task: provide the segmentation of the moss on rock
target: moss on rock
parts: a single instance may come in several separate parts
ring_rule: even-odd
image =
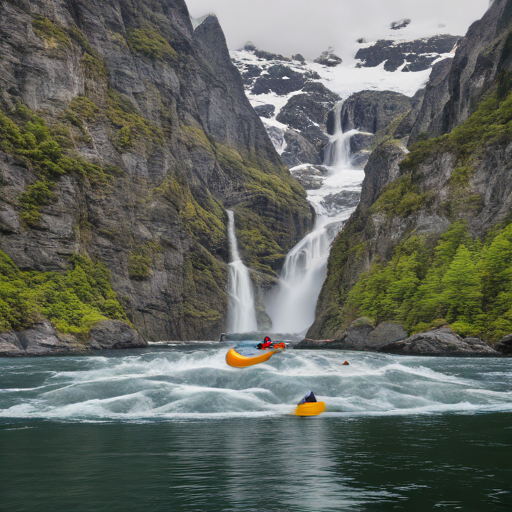
[[[133,53],[140,53],[154,60],[169,60],[173,61],[178,59],[178,55],[166,39],[158,32],[154,29],[149,27],[145,27],[138,29],[130,29],[127,33],[127,42]]]
[[[0,251],[0,331],[21,330],[28,328],[36,322],[44,318],[50,320],[60,332],[82,336],[86,336],[90,329],[101,320],[111,319],[127,321],[126,316],[110,284],[110,273],[101,262],[93,262],[89,257],[76,255],[71,258],[71,269],[65,274],[53,272],[21,272],[4,252]]]
[[[123,152],[129,149],[140,150],[146,150],[154,143],[164,144],[164,136],[162,130],[154,125],[149,121],[143,118],[129,98],[111,89],[108,94],[108,101],[107,116],[115,127],[118,128],[117,136],[113,142],[116,147],[119,151]]]

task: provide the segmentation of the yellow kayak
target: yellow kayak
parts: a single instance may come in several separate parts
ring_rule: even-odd
[[[309,416],[316,416],[324,412],[326,408],[325,403],[320,401],[321,402],[307,402],[303,404],[298,405],[295,412],[295,415],[304,417]]]
[[[262,352],[264,353],[253,356],[244,356],[235,351],[232,347],[227,353],[226,358],[227,365],[238,368],[242,368],[258,364],[267,361],[272,355],[281,351],[282,350],[276,349],[269,349]]]

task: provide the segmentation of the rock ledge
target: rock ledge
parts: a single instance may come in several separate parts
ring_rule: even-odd
[[[48,320],[36,324],[31,328],[21,332],[14,331],[0,334],[0,357],[43,356],[61,355],[88,351],[93,350],[127,348],[140,348],[147,347],[147,342],[129,325],[120,321],[108,320],[101,322],[91,329],[88,342],[79,340],[73,336],[60,334]]]
[[[477,338],[468,338],[464,339],[447,327],[442,327],[414,335],[405,340],[386,344],[379,349],[380,352],[392,354],[411,355],[440,356],[477,357],[499,357],[501,354],[483,341]]]

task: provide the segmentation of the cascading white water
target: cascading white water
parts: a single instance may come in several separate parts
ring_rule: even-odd
[[[347,169],[350,168],[351,159],[350,142],[352,132],[343,133],[341,121],[341,110],[344,102],[338,102],[333,110],[334,118],[334,132],[324,152],[324,165],[330,167],[335,167],[343,169]]]
[[[314,231],[301,240],[287,255],[277,291],[267,302],[267,312],[272,321],[274,332],[285,333],[302,333],[314,322],[316,305],[326,274],[327,263],[331,244],[344,223],[355,209],[355,205],[345,203],[341,200],[333,205],[326,206],[326,199],[334,197],[344,191],[355,193],[359,193],[364,174],[362,170],[351,169],[351,159],[350,140],[357,130],[352,130],[343,134],[341,123],[342,101],[334,108],[335,130],[324,153],[324,165],[329,168],[329,174],[324,178],[322,188],[309,192],[308,199],[317,212],[317,221]]]
[[[232,261],[228,267],[228,322],[227,331],[230,333],[237,333],[252,332],[257,330],[257,324],[254,295],[248,269],[241,260],[238,250],[235,231],[234,214],[231,210],[228,210],[228,233],[231,257]]]

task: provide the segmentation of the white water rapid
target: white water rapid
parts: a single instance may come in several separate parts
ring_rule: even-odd
[[[351,160],[350,139],[358,131],[352,130],[343,134],[341,123],[341,115],[342,101],[335,106],[335,129],[324,155],[324,166],[330,171],[324,176],[321,188],[308,192],[308,199],[315,209],[317,217],[315,229],[295,246],[287,256],[280,278],[278,289],[274,296],[267,300],[267,312],[272,321],[274,332],[285,333],[302,333],[308,329],[314,321],[317,300],[326,276],[327,262],[331,245],[336,235],[355,209],[364,176],[364,171],[352,168]]]
[[[510,389],[511,359],[494,359],[408,357],[359,352],[291,350],[273,357],[266,363],[240,370],[228,367],[224,361],[228,345],[210,344],[168,347],[155,345],[143,351],[102,355],[31,359],[23,358],[0,361],[0,418],[41,418],[55,421],[92,422],[118,421],[139,423],[160,420],[173,421],[245,417],[288,416],[307,391],[314,390],[319,398],[327,403],[327,411],[322,417],[389,416],[448,413],[471,414],[482,412],[512,411],[512,393]],[[349,359],[350,366],[343,366],[344,359]]]
[[[228,229],[228,233],[231,257],[232,262],[228,266],[228,320],[227,331],[230,333],[241,333],[257,331],[257,323],[255,307],[254,295],[248,269],[241,260],[238,250],[235,231],[234,214],[232,210],[227,211],[229,220]]]

